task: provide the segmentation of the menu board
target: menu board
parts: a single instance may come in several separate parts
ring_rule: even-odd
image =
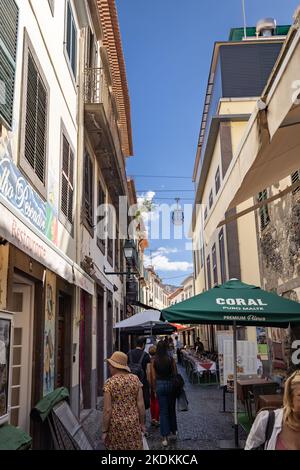
[[[0,423],[8,413],[9,379],[10,344],[11,340],[11,320],[7,318],[0,318]]]
[[[224,381],[224,342],[225,340],[229,340],[233,341],[233,335],[232,331],[224,331],[220,332],[217,332],[217,336],[218,354],[219,372],[220,384],[226,385],[226,381]]]
[[[237,374],[255,375],[257,372],[257,346],[256,342],[244,341],[237,341]],[[233,340],[225,339],[223,345],[223,385],[228,385],[226,386],[231,387],[233,383],[234,366],[233,359]]]

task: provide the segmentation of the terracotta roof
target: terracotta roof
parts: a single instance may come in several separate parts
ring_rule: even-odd
[[[97,0],[103,33],[103,44],[107,50],[112,77],[112,87],[117,103],[122,143],[122,149],[125,156],[129,156],[133,155],[131,120],[130,101],[127,82],[125,62],[123,53],[121,37],[117,12],[115,2],[115,0]]]

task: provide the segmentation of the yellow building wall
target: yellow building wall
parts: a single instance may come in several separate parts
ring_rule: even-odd
[[[226,99],[222,99],[219,106],[219,113],[220,115],[241,114],[251,114],[253,111],[256,104],[256,100],[251,99],[242,101],[236,99],[232,99],[228,98]]]

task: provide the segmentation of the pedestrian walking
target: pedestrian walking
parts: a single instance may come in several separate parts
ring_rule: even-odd
[[[108,450],[143,450],[143,435],[145,432],[145,410],[142,389],[142,385],[137,376],[131,373],[129,368],[127,355],[117,350],[107,361],[108,362],[111,377],[107,381],[104,386],[104,405],[103,414],[102,437],[103,442]]]
[[[263,447],[264,450],[300,450],[300,371],[298,370],[291,375],[286,381],[285,385],[283,403],[283,408],[275,410],[273,413],[268,410],[263,410],[257,416],[252,427],[246,443],[245,450],[251,450]]]
[[[146,410],[150,408],[150,397],[149,384],[147,378],[147,366],[150,362],[150,358],[149,354],[145,351],[146,341],[146,337],[138,337],[136,341],[136,348],[128,352],[128,365],[132,373],[138,376],[143,386],[143,390],[144,404]]]
[[[159,421],[160,417],[159,412],[159,406],[158,399],[156,393],[156,384],[154,366],[154,360],[156,352],[156,346],[150,346],[149,351],[151,362],[147,366],[147,377],[150,388],[150,405],[151,419],[151,423],[155,426],[159,426]]]
[[[157,346],[153,367],[155,375],[156,389],[156,394],[158,398],[160,413],[160,433],[162,437],[162,444],[165,448],[168,444],[168,437],[173,440],[177,437],[176,403],[176,399],[173,388],[173,378],[177,373],[176,364],[173,358],[169,357],[167,346],[164,341],[160,341]]]
[[[183,347],[181,342],[178,337],[179,336],[175,336],[175,343],[176,347],[177,359],[178,364],[181,364],[182,360],[181,359],[181,350]]]

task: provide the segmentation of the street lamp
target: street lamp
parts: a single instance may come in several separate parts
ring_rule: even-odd
[[[125,272],[107,272],[104,265],[104,273],[108,275],[126,275],[131,277],[133,275],[137,275],[140,273],[131,271],[131,266],[135,265],[136,259],[136,249],[135,244],[133,240],[126,240],[124,244],[123,251],[124,249],[124,255],[128,264],[129,268],[129,270]]]
[[[125,241],[123,249],[124,251],[124,255],[126,259],[129,264],[132,264],[135,257],[136,248],[133,240],[126,240],[126,243]]]

